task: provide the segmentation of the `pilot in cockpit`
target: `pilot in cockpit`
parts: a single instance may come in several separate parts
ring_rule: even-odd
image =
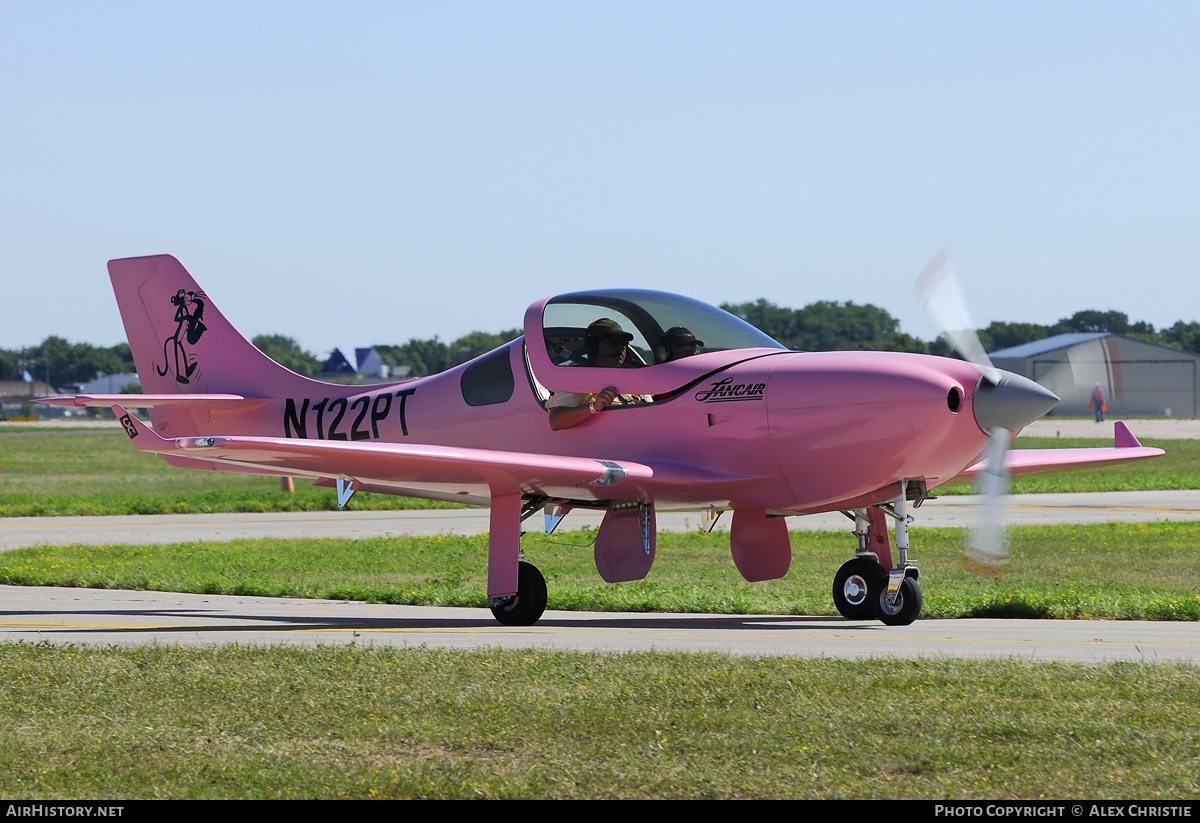
[[[578,426],[610,406],[644,402],[639,395],[621,395],[615,386],[608,386],[596,393],[557,392],[546,402],[551,430],[560,430]],[[628,346],[633,339],[633,335],[623,330],[619,324],[610,318],[601,318],[588,325],[585,334],[585,351],[586,365],[607,368],[620,368],[624,366],[629,355]]]

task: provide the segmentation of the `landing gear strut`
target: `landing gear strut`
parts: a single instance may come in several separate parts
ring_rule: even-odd
[[[521,561],[518,567],[518,590],[516,595],[503,598],[494,598],[495,602],[488,602],[494,617],[502,624],[512,626],[529,626],[537,622],[544,612],[548,601],[547,585],[543,575],[535,566],[527,562]]]

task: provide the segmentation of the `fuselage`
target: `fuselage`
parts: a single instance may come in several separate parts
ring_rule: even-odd
[[[255,412],[251,426],[243,410],[235,416],[240,434],[332,440],[413,443],[632,461],[655,467],[655,482],[637,491],[660,507],[753,505],[775,511],[811,512],[837,508],[864,495],[890,499],[897,480],[925,480],[931,488],[947,481],[978,459],[988,440],[972,413],[979,368],[960,361],[912,354],[860,352],[800,353],[778,350],[730,351],[695,357],[692,363],[671,364],[681,380],[668,399],[614,406],[578,428],[551,432],[542,390],[528,365],[523,338],[449,372],[403,383],[353,387],[313,382],[297,385],[309,390],[265,401]],[[228,431],[216,410],[205,430]]]
[[[221,435],[434,446],[623,461],[650,468],[613,487],[589,484],[570,491],[578,501],[651,500],[660,508],[708,505],[796,513],[858,507],[895,498],[900,481],[919,480],[934,488],[963,471],[983,453],[992,424],[1016,430],[1048,410],[1055,398],[1034,384],[988,388],[977,365],[924,355],[878,352],[791,352],[745,322],[712,306],[673,294],[622,289],[567,294],[534,303],[525,314],[523,337],[440,375],[369,387],[331,384],[300,377],[273,363],[243,338],[173,257],[161,256],[111,262],[113,283],[147,394],[197,396],[195,403],[166,403],[150,410],[155,429],[163,438]],[[634,401],[612,406],[569,429],[551,431],[546,401],[554,392],[585,396],[608,386]],[[488,485],[465,488],[356,476],[365,489],[486,504]],[[627,339],[627,357],[618,369],[593,356],[589,336],[597,324]],[[177,316],[181,293],[206,309],[194,335],[181,338]],[[240,466],[167,455],[173,464],[227,471],[264,471],[264,465]],[[683,356],[666,344],[680,335],[695,344]],[[529,479],[525,493],[537,496],[536,478]],[[986,394],[987,415],[980,417],[980,394]]]

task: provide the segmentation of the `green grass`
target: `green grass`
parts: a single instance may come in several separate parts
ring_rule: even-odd
[[[486,607],[486,536],[356,540],[255,540],[163,546],[39,547],[0,553],[0,583],[192,592],[214,594],[344,599],[397,604]],[[921,569],[925,617],[1015,617],[1198,620],[1200,616],[1200,523],[1136,525],[1114,523],[1088,526],[1016,526],[1007,573],[1000,579],[978,578],[961,567],[962,529],[914,529],[912,555]],[[784,579],[759,583],[744,582],[731,561],[728,534],[660,534],[657,562],[645,581],[612,585],[601,582],[594,568],[591,545],[594,531],[549,536],[529,534],[521,542],[527,558],[545,574],[549,588],[549,608],[565,610],[761,614],[834,614],[830,592],[834,571],[853,554],[854,539],[850,533],[792,533],[794,564]]]
[[[865,662],[666,653],[593,654],[492,650],[472,652],[358,647],[298,649],[198,648],[90,649],[0,645],[0,798],[31,800],[163,798],[688,798],[1159,799],[1200,800],[1200,673],[1194,667],[1114,665],[1095,667],[1010,661],[880,660]]]

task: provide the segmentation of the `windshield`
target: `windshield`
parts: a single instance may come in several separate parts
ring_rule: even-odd
[[[552,361],[557,365],[588,365],[587,329],[599,321],[608,334],[628,334],[630,365],[652,365],[677,357],[681,348],[693,354],[752,348],[785,348],[769,336],[742,320],[722,310],[696,300],[663,292],[629,289],[616,289],[572,293],[553,298],[546,304],[543,315],[543,330]]]

